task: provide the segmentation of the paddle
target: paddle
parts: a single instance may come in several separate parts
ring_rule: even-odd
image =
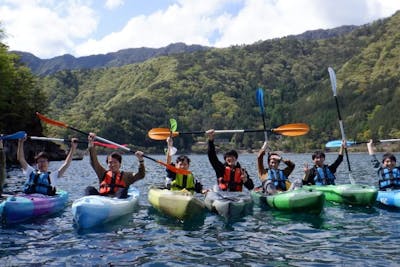
[[[36,111],[36,115],[40,118],[39,119],[49,124],[54,125],[60,127],[67,128],[85,135],[87,136],[90,134],[73,127],[68,125],[65,123],[48,118]],[[142,156],[160,164],[164,166],[173,172],[178,173],[185,175],[187,175],[191,173],[192,172],[183,169],[179,169],[169,164],[163,162],[159,160],[153,158],[146,155]],[[126,151],[132,152],[133,151],[129,148],[114,142],[98,136],[96,136],[96,139],[101,141],[105,143],[111,144],[117,147]]]
[[[258,88],[256,92],[256,99],[258,104],[260,108],[260,113],[262,118],[264,131],[265,142],[269,141],[268,140],[268,137],[266,125],[264,102],[264,97],[263,90],[262,88]]]
[[[300,136],[309,133],[309,125],[302,123],[295,123],[283,125],[277,128],[267,129],[268,132],[288,136]],[[204,134],[207,132],[203,131],[179,132],[170,132],[170,129],[166,128],[153,128],[148,132],[148,136],[154,140],[166,140],[169,136],[176,137],[180,135],[187,134]],[[239,133],[260,132],[265,132],[265,129],[237,129],[235,130],[215,130],[214,133]]]
[[[325,146],[328,148],[336,148],[341,146],[342,141],[340,140],[334,140],[327,142]],[[349,146],[363,144],[369,143],[369,141],[347,141],[347,146]],[[380,140],[372,141],[375,143],[395,142],[396,142],[400,141],[400,139],[382,139],[384,140]]]
[[[340,131],[341,129],[342,140],[346,140],[345,134],[344,132],[344,128],[340,112],[339,106],[336,89],[336,76],[334,70],[330,67],[328,67],[328,70],[330,78],[333,95],[335,99],[336,107],[339,121]],[[345,153],[348,167],[350,183],[353,184],[355,184],[355,182],[352,176],[352,172],[351,168],[348,154],[347,147],[345,147]]]
[[[17,132],[12,134],[6,135],[2,135],[0,136],[0,140],[15,140],[19,139],[24,138],[24,137],[26,134],[27,133],[23,131],[19,131]]]
[[[42,141],[53,141],[58,142],[71,143],[71,140],[58,138],[47,137],[29,136],[28,135],[28,139]],[[113,149],[117,149],[120,148],[116,146],[111,144],[95,141],[94,143],[95,145]],[[87,141],[77,141],[77,143],[82,143],[86,144],[89,142]],[[122,145],[125,146],[127,145]]]

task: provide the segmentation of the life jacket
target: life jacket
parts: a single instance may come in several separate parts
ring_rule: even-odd
[[[51,185],[50,176],[50,172],[40,172],[37,170],[33,171],[32,171],[27,182],[25,183],[24,188],[24,193],[29,194],[36,193],[40,193],[40,194],[53,196],[56,192],[56,188],[52,186]]]
[[[273,183],[276,189],[279,190],[286,191],[287,189],[286,185],[286,181],[289,179],[284,175],[283,170],[269,169],[268,170],[268,180],[271,180]]]
[[[175,190],[176,191],[180,190],[185,189],[189,191],[194,192],[195,190],[195,180],[193,175],[192,174],[186,175],[179,174],[177,173],[174,180],[171,183],[171,190]]]
[[[99,191],[100,195],[104,195],[113,194],[117,192],[120,188],[126,188],[126,185],[122,178],[124,172],[120,172],[115,175],[113,175],[112,171],[106,171],[104,175],[103,179],[100,185],[100,189]]]
[[[397,167],[390,170],[387,168],[385,168],[381,169],[380,174],[381,178],[379,181],[379,188],[381,189],[386,188],[393,187],[397,188],[400,187],[400,169]]]
[[[320,167],[314,167],[316,170],[316,174],[314,178],[315,185],[333,185],[335,184],[334,180],[336,179],[334,175],[325,164],[322,168]]]
[[[224,176],[219,178],[218,179],[218,185],[221,190],[226,191],[238,191],[238,192],[242,191],[243,182],[241,178],[242,173],[242,169],[238,167],[232,168],[228,166],[225,167]]]

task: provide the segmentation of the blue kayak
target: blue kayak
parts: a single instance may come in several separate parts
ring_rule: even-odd
[[[400,209],[400,190],[392,190],[390,191],[378,191],[377,200],[376,198],[377,202],[378,202],[387,206],[395,207],[399,207]]]

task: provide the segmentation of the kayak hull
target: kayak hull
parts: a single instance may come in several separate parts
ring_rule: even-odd
[[[41,216],[51,215],[60,211],[64,209],[67,204],[68,199],[69,195],[66,191],[58,190],[56,196],[48,196],[36,193],[32,194],[25,194],[23,193],[8,197],[7,199],[0,204],[1,218],[3,223],[7,224],[11,224],[18,223]]]
[[[376,198],[377,202],[378,202],[386,206],[395,207],[400,208],[400,190],[393,190],[389,191],[378,191],[377,200]]]
[[[101,225],[115,220],[134,211],[138,204],[140,192],[137,188],[131,186],[128,191],[128,198],[122,199],[111,197],[95,195],[85,196],[74,201],[72,205],[72,211],[74,223],[80,228],[89,228]]]
[[[319,191],[311,189],[297,189],[295,190],[287,191],[278,193],[273,195],[267,195],[259,191],[252,191],[251,195],[255,203],[264,208],[270,208],[282,211],[295,212],[302,212],[316,214],[320,214],[323,209],[325,198],[324,194]]]
[[[326,200],[338,203],[345,204],[360,206],[371,206],[375,203],[378,192],[378,190],[372,186],[357,184],[345,184],[341,185],[334,185],[318,186],[314,185],[310,186],[303,186],[303,188],[312,189],[320,191],[324,193]]]
[[[204,203],[193,194],[187,191],[172,191],[167,189],[163,189],[155,187],[150,187],[148,194],[148,199],[150,203],[155,209],[164,214],[170,217],[175,218],[181,220],[192,220],[200,216],[204,215],[205,209]]]
[[[205,201],[205,205],[210,211],[215,212],[224,217],[228,219],[237,218],[243,217],[252,211],[253,206],[253,202],[251,197],[248,192],[227,192],[223,191],[213,192],[211,191],[206,194]]]

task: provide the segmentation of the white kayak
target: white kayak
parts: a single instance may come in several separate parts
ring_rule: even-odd
[[[114,197],[111,197],[95,195],[85,196],[74,201],[72,205],[72,212],[74,221],[78,228],[89,228],[107,223],[117,219],[125,215],[132,213],[138,204],[140,192],[137,188],[131,186],[128,191],[128,198],[122,199]]]
[[[217,213],[227,219],[237,219],[242,217],[248,214],[252,211],[253,206],[253,202],[249,192],[227,192],[223,191],[213,192],[212,191],[207,193],[204,201],[206,206],[209,210]]]

